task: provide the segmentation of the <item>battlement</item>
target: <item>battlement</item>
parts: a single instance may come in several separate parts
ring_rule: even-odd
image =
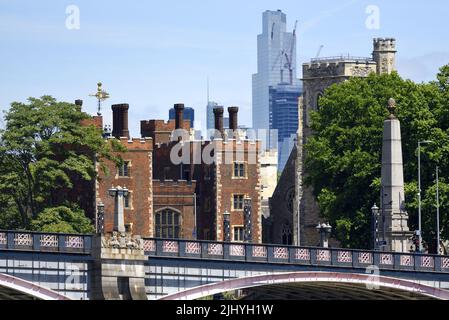
[[[332,77],[330,78],[341,77],[346,78],[352,76],[366,76],[370,73],[376,71],[376,63],[373,59],[369,58],[345,56],[340,56],[336,57],[332,57],[319,59],[312,59],[310,63],[303,64],[303,80],[317,78]]]
[[[149,151],[153,150],[153,139],[151,138],[135,138],[129,139],[126,137],[122,137],[119,139],[117,139],[113,137],[109,137],[108,139],[115,139],[121,142],[121,144],[127,148],[129,150],[145,150]]]
[[[159,132],[171,132],[175,130],[176,126],[175,120],[170,120],[166,121],[162,120],[142,120],[141,123],[141,132],[142,136],[150,136],[153,132],[153,134]],[[191,121],[185,120],[187,121],[183,121],[183,129],[189,131],[191,127],[190,122]]]
[[[373,62],[372,58],[366,57],[359,57],[347,55],[348,56],[342,55],[338,56],[335,56],[319,58],[313,58],[310,63],[305,63],[305,65],[316,66],[314,65],[325,66],[330,64],[349,63],[371,63]]]
[[[391,51],[396,52],[396,39],[394,38],[374,38],[373,41],[373,45],[374,51]]]

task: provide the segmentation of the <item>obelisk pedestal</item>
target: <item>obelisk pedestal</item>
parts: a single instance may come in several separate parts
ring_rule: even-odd
[[[399,252],[410,252],[412,232],[410,232],[408,225],[408,215],[405,209],[405,200],[404,185],[403,164],[400,121],[394,116],[395,104],[394,99],[390,99],[389,104],[390,116],[384,121],[382,155],[382,173],[381,204],[381,212],[384,222],[381,222],[380,229],[382,236],[386,243],[383,249],[388,251]]]

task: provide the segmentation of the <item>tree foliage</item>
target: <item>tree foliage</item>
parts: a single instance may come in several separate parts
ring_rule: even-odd
[[[433,143],[422,147],[421,151],[423,200],[422,205],[424,239],[431,247],[435,242],[435,211],[436,195],[435,178],[436,166],[440,166],[440,194],[442,237],[449,238],[449,109],[449,65],[442,67],[435,82],[418,84],[408,80],[404,80],[396,73],[389,75],[380,75],[372,74],[366,78],[353,78],[346,82],[329,87],[320,101],[320,109],[312,114],[312,128],[315,134],[307,143],[306,168],[309,174],[306,183],[313,186],[322,214],[334,227],[334,234],[343,245],[361,248],[370,248],[370,230],[371,208],[375,202],[379,206],[380,198],[381,154],[383,122],[389,114],[386,108],[388,98],[394,98],[398,104],[396,114],[401,122],[406,200],[411,230],[417,230],[418,203],[417,198],[417,141],[432,140]]]
[[[76,183],[94,181],[96,177],[95,161],[106,159],[118,160],[112,156],[112,151],[118,148],[115,144],[106,143],[102,136],[101,130],[93,125],[80,125],[84,121],[90,119],[89,115],[83,112],[74,104],[57,101],[48,95],[40,98],[29,98],[27,103],[13,102],[5,115],[5,128],[1,131],[0,152],[0,227],[65,232],[69,230],[76,232],[88,231],[84,214],[79,208],[78,200],[73,191]]]

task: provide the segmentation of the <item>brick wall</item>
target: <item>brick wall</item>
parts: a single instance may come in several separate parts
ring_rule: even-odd
[[[120,177],[115,163],[109,160],[104,160],[109,174],[105,174],[97,164],[99,175],[96,192],[97,203],[101,201],[105,204],[105,231],[110,233],[113,229],[114,217],[114,198],[108,195],[108,190],[112,187],[126,187],[130,192],[130,208],[125,208],[124,212],[125,218],[125,224],[132,224],[132,230],[134,234],[145,236],[153,236],[152,197],[152,139],[135,139],[128,141],[127,137],[119,140],[129,151],[120,154],[124,161],[129,161],[129,177]]]
[[[195,215],[194,199],[196,186],[196,181],[190,181],[180,180],[176,181],[168,180],[163,181],[159,180],[153,180],[153,204],[154,214],[155,214],[164,209],[169,209],[180,214],[181,218],[181,226],[180,237],[184,239],[194,239]]]

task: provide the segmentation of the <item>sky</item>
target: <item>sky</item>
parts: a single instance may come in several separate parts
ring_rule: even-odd
[[[317,0],[313,1],[293,0],[260,1],[224,0],[106,1],[70,0],[0,0],[0,110],[7,110],[11,102],[49,94],[62,101],[84,100],[83,110],[91,114],[96,114],[96,100],[88,95],[96,91],[96,83],[100,80],[111,98],[102,105],[106,124],[111,122],[111,105],[117,103],[130,103],[129,124],[132,136],[140,137],[140,119],[168,119],[168,111],[176,102],[195,108],[196,128],[204,127],[207,101],[207,77],[210,82],[210,99],[226,107],[233,105],[240,106],[239,124],[251,126],[251,75],[257,72],[257,35],[262,32],[262,11],[280,9],[287,14],[288,29],[291,30],[298,19],[298,66],[314,57],[322,44],[321,57],[345,54],[368,57],[372,54],[372,37],[393,37],[397,39],[397,67],[402,76],[418,82],[433,80],[440,66],[449,63],[448,19],[449,4],[447,0],[410,1],[404,0]],[[71,5],[79,9],[79,28],[73,28],[76,23]],[[300,67],[297,77],[302,77]]]

